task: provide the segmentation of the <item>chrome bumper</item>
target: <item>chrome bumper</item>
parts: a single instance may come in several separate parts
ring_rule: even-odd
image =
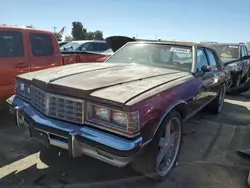
[[[6,100],[8,101],[10,108],[10,110],[15,116],[17,126],[23,126],[21,125],[28,126],[31,137],[35,138],[43,142],[47,146],[51,145],[59,147],[65,149],[69,151],[70,156],[75,157],[85,154],[115,166],[120,167],[125,166],[133,160],[135,156],[139,153],[142,148],[142,137],[137,138],[134,140],[127,140],[114,135],[103,132],[90,127],[87,125],[79,125],[62,121],[47,117],[35,109],[30,104],[19,97],[15,95]]]

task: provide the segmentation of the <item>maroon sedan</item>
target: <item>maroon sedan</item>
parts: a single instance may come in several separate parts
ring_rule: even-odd
[[[51,145],[68,150],[71,156],[74,157],[84,154],[118,167],[123,167],[129,164],[136,170],[148,177],[159,180],[165,178],[177,160],[181,143],[183,122],[197,113],[204,108],[209,112],[216,114],[220,113],[223,106],[225,94],[225,73],[214,50],[199,44],[187,43],[173,43],[146,41],[129,42],[118,50],[103,64],[96,63],[76,64],[29,73],[18,76],[16,82],[16,94],[7,100],[15,114],[17,124],[28,126],[31,137],[35,138],[48,146]]]

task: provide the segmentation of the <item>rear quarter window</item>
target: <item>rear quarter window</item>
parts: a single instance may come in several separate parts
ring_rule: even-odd
[[[30,39],[32,50],[33,55],[37,57],[42,56],[49,56],[53,55],[54,52],[53,43],[50,35],[48,34],[30,33]]]
[[[0,57],[22,57],[24,56],[24,52],[23,43],[22,33],[18,31],[0,31]]]

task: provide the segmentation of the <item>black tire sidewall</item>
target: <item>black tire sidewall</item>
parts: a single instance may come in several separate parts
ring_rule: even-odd
[[[172,168],[173,168],[174,168],[178,159],[182,143],[182,130],[183,122],[180,113],[179,113],[175,111],[172,111],[168,113],[160,125],[153,139],[148,147],[145,151],[144,153],[139,160],[144,160],[142,161],[137,161],[140,162],[144,162],[146,166],[144,169],[139,169],[140,173],[144,174],[147,177],[151,179],[159,181],[160,180],[164,180],[168,175]],[[165,176],[160,176],[157,172],[156,158],[157,158],[159,142],[165,130],[167,121],[175,117],[176,117],[179,119],[179,120],[181,124],[181,134],[180,143],[178,151],[176,158],[173,163],[173,166]],[[139,170],[137,169],[133,168],[137,171]]]
[[[223,88],[224,86],[224,97],[221,105],[222,105],[221,109],[219,109],[219,104],[220,106],[219,102],[220,104],[220,95],[223,90],[221,88],[221,90],[218,96],[217,109],[218,114],[221,113],[222,109],[223,110],[225,99],[226,91],[226,87],[224,83],[222,86]]]

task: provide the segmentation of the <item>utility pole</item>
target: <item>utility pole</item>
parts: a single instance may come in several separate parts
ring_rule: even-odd
[[[56,33],[57,26],[56,28],[55,26],[53,27],[54,33]]]

